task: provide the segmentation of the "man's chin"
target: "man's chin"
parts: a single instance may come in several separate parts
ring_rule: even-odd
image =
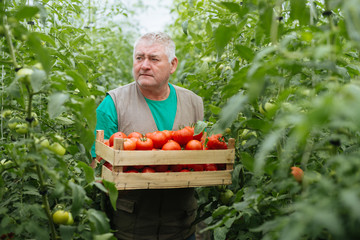
[[[157,84],[152,81],[148,79],[142,79],[140,77],[137,81],[137,83],[140,87],[145,88],[153,88],[155,87],[156,89],[157,85]]]

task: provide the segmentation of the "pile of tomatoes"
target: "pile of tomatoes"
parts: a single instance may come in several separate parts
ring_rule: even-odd
[[[137,132],[133,132],[127,135],[122,132],[116,132],[107,140],[103,143],[111,147],[114,147],[114,138],[124,138],[124,150],[198,150],[221,149],[228,149],[227,144],[222,134],[216,134],[206,137],[201,133],[194,136],[194,127],[187,126],[178,130],[174,131],[165,130],[152,132],[144,134]],[[163,165],[141,166],[124,167],[124,172],[178,172],[201,171],[208,171],[225,170],[225,164],[184,164],[182,165]],[[105,162],[105,166],[112,170],[111,163]]]

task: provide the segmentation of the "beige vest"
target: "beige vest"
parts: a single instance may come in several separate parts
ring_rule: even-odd
[[[185,239],[191,235],[195,230],[194,222],[196,215],[197,204],[194,195],[194,189],[190,188],[183,189],[168,189],[119,191],[119,197],[117,203],[117,212],[109,207],[108,213],[113,229],[118,231],[114,234],[118,239],[131,240],[129,239],[143,240],[161,239],[181,240]],[[120,87],[109,92],[115,104],[118,116],[118,122],[119,130],[127,134],[133,131],[137,131],[144,134],[148,132],[156,131],[157,127],[144,97],[138,88],[135,82]],[[195,123],[199,120],[203,120],[203,102],[201,98],[189,90],[174,85],[177,97],[177,110],[172,130],[176,130],[187,125]]]
[[[115,104],[118,116],[119,130],[127,134],[136,131],[144,134],[148,132],[152,132],[157,130],[157,127],[153,118],[150,110],[141,92],[134,81],[129,84],[110,91],[109,94],[112,98]],[[176,91],[177,99],[177,110],[172,130],[176,130],[187,125],[195,123],[199,120],[203,120],[203,102],[201,98],[189,90],[173,85]]]

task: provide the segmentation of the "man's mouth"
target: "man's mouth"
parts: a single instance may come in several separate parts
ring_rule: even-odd
[[[146,76],[153,77],[153,75],[149,74],[141,74],[138,76]]]

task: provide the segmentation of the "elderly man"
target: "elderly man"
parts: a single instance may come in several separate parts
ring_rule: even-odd
[[[169,77],[177,68],[178,60],[175,55],[175,45],[171,38],[165,33],[157,32],[143,35],[135,42],[133,58],[133,74],[135,81],[110,91],[97,109],[97,129],[104,130],[105,138],[109,138],[114,133],[120,131],[128,134],[133,131],[143,133],[166,130],[176,130],[183,126],[191,124],[203,119],[203,100],[191,91],[169,83]],[[195,239],[195,227],[193,223],[196,216],[197,206],[193,188],[185,189],[164,189],[119,191],[119,197],[117,203],[117,211],[109,209],[108,214],[113,229],[116,230],[115,235],[118,239],[167,239],[172,240]],[[96,156],[93,149],[92,154]]]

